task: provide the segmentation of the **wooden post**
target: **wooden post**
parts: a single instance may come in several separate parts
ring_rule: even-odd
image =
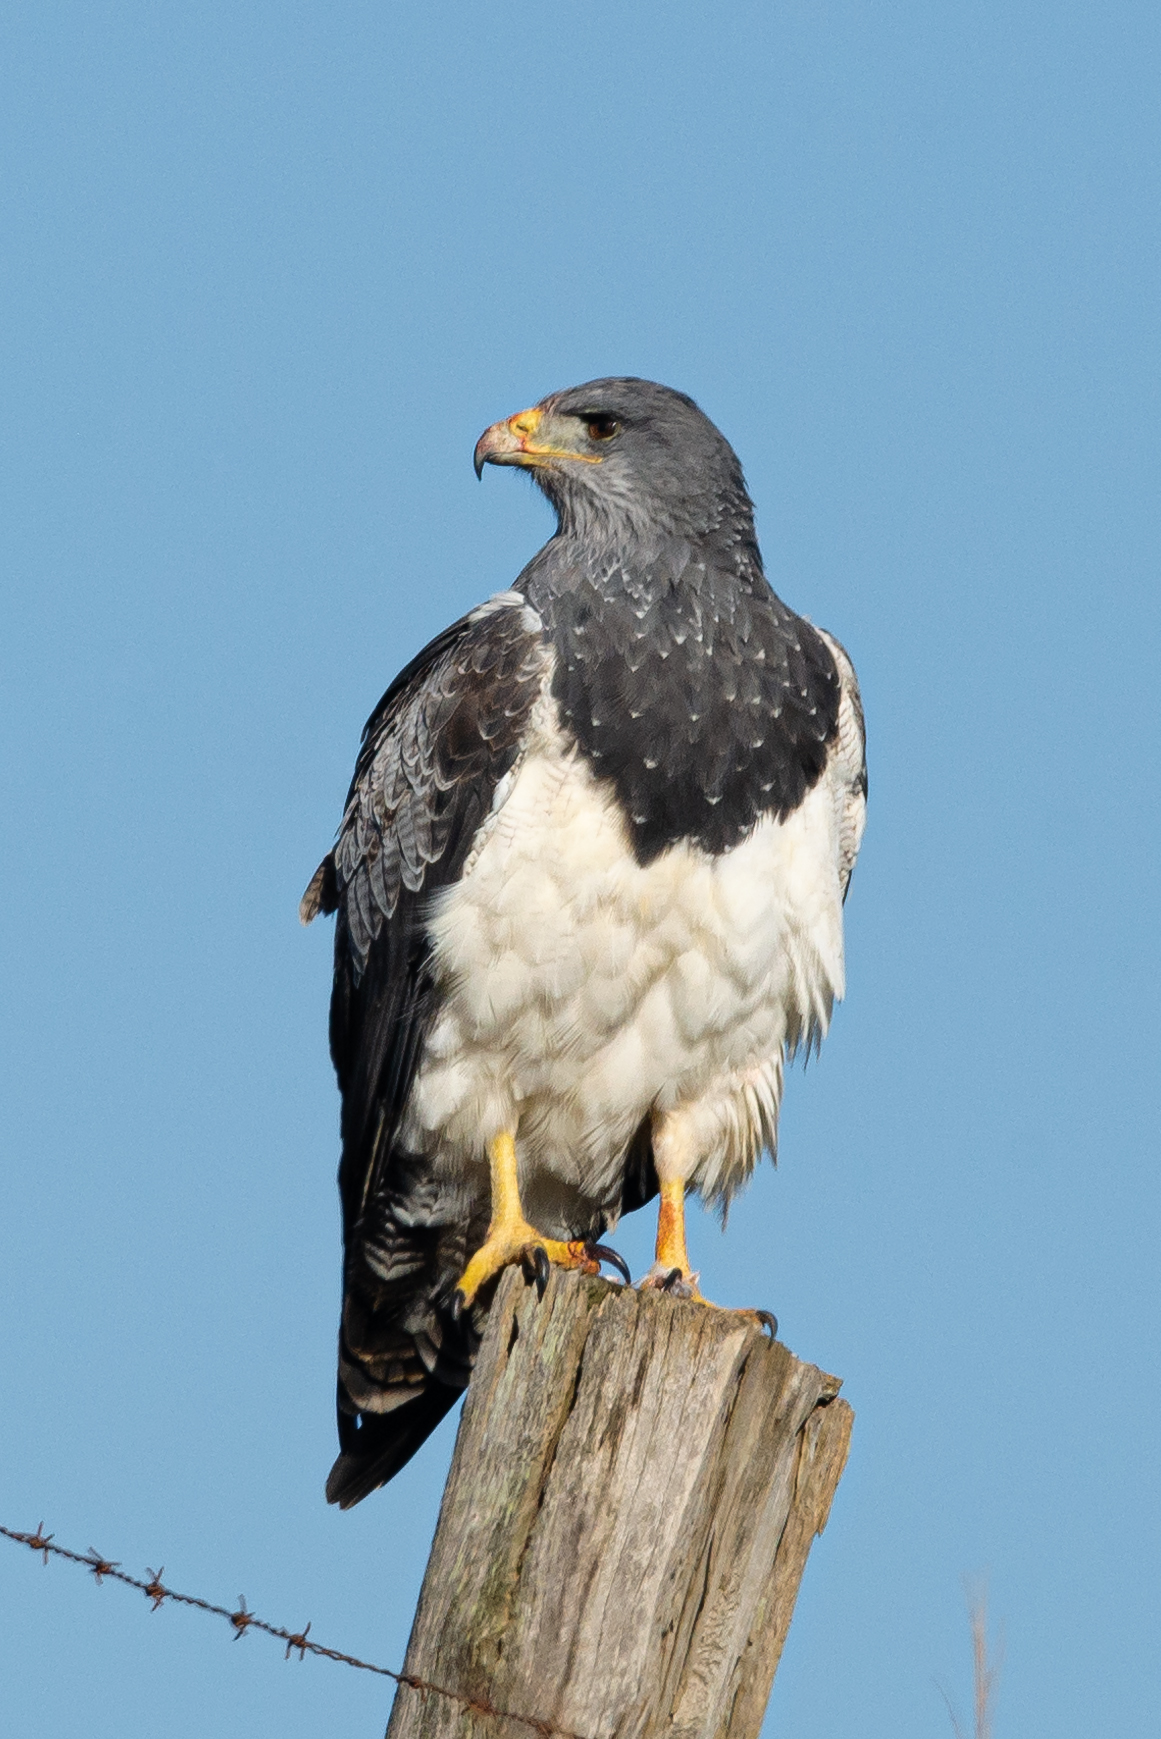
[[[500,1281],[467,1400],[403,1670],[466,1699],[400,1686],[387,1739],[532,1739],[528,1721],[589,1739],[756,1739],[813,1537],[822,1530],[846,1459],[853,1416],[835,1379],[796,1359],[743,1315],[554,1271],[543,1300],[516,1269]]]

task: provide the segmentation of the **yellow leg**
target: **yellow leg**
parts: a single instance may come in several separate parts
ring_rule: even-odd
[[[674,1295],[719,1308],[701,1294],[697,1284],[699,1276],[691,1270],[686,1243],[684,1202],[685,1186],[681,1180],[665,1180],[660,1183],[660,1193],[655,1264],[643,1284],[670,1292]],[[777,1320],[767,1310],[739,1310],[740,1315],[751,1316],[775,1338],[777,1333]]]
[[[675,1268],[680,1269],[683,1277],[687,1277],[690,1271],[685,1235],[684,1184],[681,1180],[665,1180],[660,1185],[660,1201],[655,1255],[658,1265],[670,1271]]]
[[[706,1302],[697,1287],[697,1277],[691,1270],[685,1236],[685,1185],[682,1179],[669,1179],[660,1181],[660,1198],[654,1266],[647,1278],[649,1284],[701,1302]]]
[[[524,1217],[520,1201],[515,1141],[512,1133],[502,1133],[488,1145],[491,1187],[491,1218],[485,1243],[472,1257],[459,1282],[456,1298],[457,1313],[474,1300],[480,1288],[500,1271],[539,1248],[554,1265],[596,1274],[601,1266],[583,1239],[564,1242],[542,1236]]]

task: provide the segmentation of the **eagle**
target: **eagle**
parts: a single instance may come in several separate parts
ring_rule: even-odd
[[[840,642],[788,608],[766,581],[742,468],[729,443],[688,395],[639,378],[605,378],[553,394],[483,433],[473,461],[527,470],[556,510],[557,530],[514,582],[439,634],[396,677],[368,720],[336,840],[302,896],[301,919],[337,914],[329,1043],[341,1093],[341,1194],[345,1259],[338,1364],[338,1456],[327,1482],[327,1500],[348,1508],[394,1476],[453,1405],[468,1380],[495,1276],[520,1261],[543,1281],[549,1263],[593,1273],[614,1254],[598,1242],[624,1214],[659,1196],[656,1262],[643,1283],[701,1298],[685,1242],[685,1193],[724,1207],[775,1142],[786,1060],[820,1043],[844,986],[843,904],[863,832],[867,788],[863,715],[855,672]]]

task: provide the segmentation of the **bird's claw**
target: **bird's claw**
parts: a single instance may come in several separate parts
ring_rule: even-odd
[[[700,1292],[698,1285],[700,1274],[696,1271],[690,1271],[675,1263],[657,1260],[639,1284],[642,1290],[662,1291],[672,1298],[679,1298],[696,1302],[707,1303]]]
[[[607,1263],[618,1271],[627,1284],[631,1284],[631,1273],[623,1257],[609,1246],[586,1240],[583,1247],[583,1254],[587,1264],[592,1264],[594,1271],[598,1271],[601,1263]],[[550,1273],[550,1261],[545,1248],[538,1244],[531,1247],[526,1256],[540,1299],[544,1296]]]
[[[771,1341],[776,1341],[778,1333],[778,1320],[774,1314],[764,1309],[755,1309],[753,1314],[760,1324],[768,1333]]]
[[[550,1264],[548,1255],[543,1245],[535,1244],[527,1253],[527,1259],[532,1270],[532,1275],[539,1299],[543,1299],[550,1275]]]
[[[628,1267],[618,1252],[591,1239],[578,1239],[562,1242],[541,1235],[525,1222],[519,1222],[514,1226],[503,1227],[495,1234],[490,1232],[488,1240],[473,1257],[450,1298],[449,1311],[453,1323],[458,1322],[484,1286],[494,1280],[504,1266],[519,1262],[528,1278],[535,1284],[539,1299],[544,1297],[553,1265],[594,1275],[599,1274],[602,1260],[615,1267],[628,1283],[630,1279]]]
[[[618,1271],[626,1284],[631,1284],[631,1275],[628,1265],[620,1253],[608,1246],[590,1241],[585,1245],[585,1253],[591,1259],[599,1263],[606,1263]]]

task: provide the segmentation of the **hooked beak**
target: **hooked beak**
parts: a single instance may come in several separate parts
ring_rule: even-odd
[[[474,468],[478,479],[486,463],[534,468],[541,467],[556,459],[566,459],[596,465],[602,462],[599,456],[583,454],[553,442],[551,438],[553,419],[537,408],[531,408],[493,425],[487,429],[477,442],[474,453]]]

